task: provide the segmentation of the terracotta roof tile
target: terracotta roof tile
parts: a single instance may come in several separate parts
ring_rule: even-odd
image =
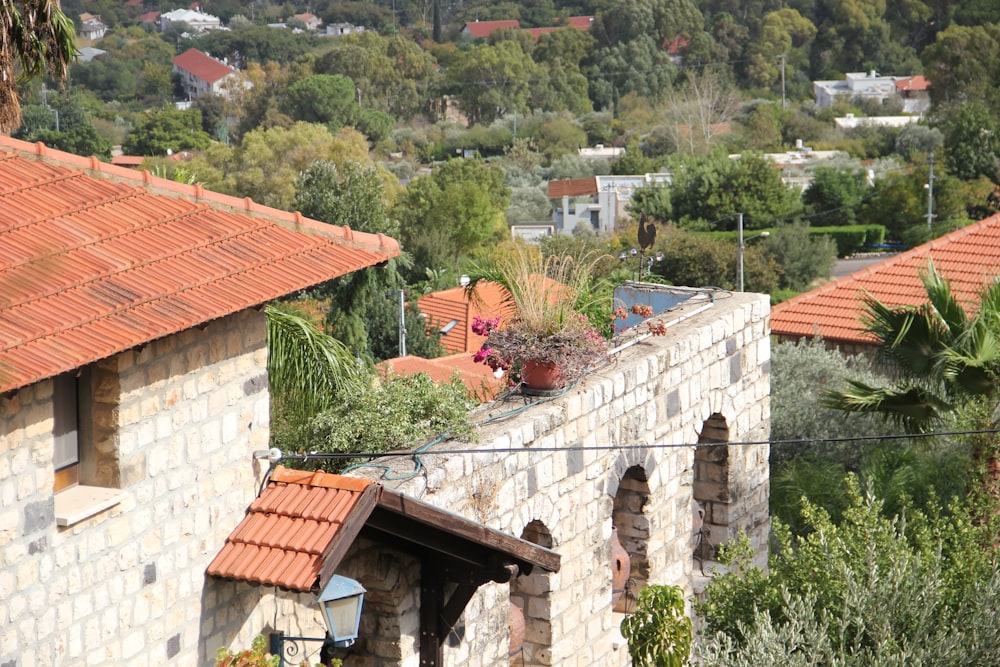
[[[472,319],[477,316],[488,317],[509,315],[513,309],[503,304],[506,293],[497,283],[479,283],[476,292],[478,299],[469,300],[463,287],[456,287],[424,295],[418,299],[418,306],[422,314],[427,316],[428,330],[434,332],[456,320],[457,324],[446,334],[441,337],[442,346],[449,352],[474,352],[480,349],[485,337],[474,334],[471,330]]]
[[[249,581],[299,591],[312,590],[317,583],[324,555],[353,513],[362,506],[366,491],[374,492],[375,487],[372,481],[318,472],[297,471],[278,466],[261,494],[251,505],[245,517],[228,538],[225,545],[206,570],[209,575]]]
[[[967,307],[975,303],[979,291],[984,284],[1000,276],[1000,213],[963,228],[819,288],[802,294],[772,308],[771,328],[774,335],[793,337],[808,337],[819,335],[831,342],[870,344],[875,340],[863,331],[859,321],[862,311],[862,297],[866,290],[887,305],[917,305],[926,301],[926,293],[918,275],[932,260],[940,273],[950,281],[953,291]]]
[[[391,238],[352,231],[231,197],[152,177],[148,172],[139,172],[0,136],[0,393],[66,372],[145,343],[217,319],[386,260],[398,254],[398,244]]]
[[[409,355],[405,357],[389,359],[378,365],[383,368],[389,368],[395,375],[404,376],[424,372],[435,382],[449,382],[456,372],[467,389],[482,400],[489,400],[496,397],[507,385],[505,380],[496,378],[490,368],[484,364],[475,362],[470,352],[461,352],[456,354],[430,359]]]

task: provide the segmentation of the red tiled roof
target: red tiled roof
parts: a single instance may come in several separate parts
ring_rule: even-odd
[[[498,20],[494,21],[479,21],[466,23],[465,28],[472,37],[476,39],[485,39],[495,30],[511,28],[519,28],[520,24],[518,20]]]
[[[418,306],[422,314],[427,316],[428,330],[432,332],[439,330],[454,320],[458,323],[441,338],[442,346],[449,352],[474,352],[480,349],[485,338],[471,332],[472,319],[477,316],[485,317],[506,316],[513,312],[511,307],[503,305],[506,293],[498,284],[485,282],[478,285],[476,291],[478,299],[469,300],[463,287],[456,287],[424,295],[418,299]]]
[[[901,91],[924,91],[928,89],[930,85],[929,81],[922,75],[917,75],[905,79],[897,80],[894,85]]]
[[[399,254],[398,243],[391,238],[352,231],[256,204],[251,200],[234,198],[127,169],[5,137],[0,140],[0,393],[75,369],[142,344],[221,318],[386,260]]]
[[[159,18],[160,12],[158,11],[151,11],[142,14],[138,16],[136,20],[141,23],[146,22],[155,22]]]
[[[234,69],[196,49],[192,48],[172,59],[172,63],[179,68],[184,70],[207,83],[212,84],[228,75],[237,72]]]
[[[293,470],[278,466],[262,493],[251,505],[245,517],[229,537],[224,546],[207,568],[208,575],[224,578],[237,579],[299,591],[311,591],[317,584],[327,551],[338,535],[349,543],[355,538],[363,522],[353,525],[348,521],[356,510],[363,510],[365,519],[374,506],[376,486],[368,480],[325,473]],[[352,535],[340,534],[349,531]]]
[[[774,306],[771,312],[771,330],[774,335],[793,337],[811,337],[818,334],[830,342],[872,344],[875,340],[864,332],[859,322],[862,311],[862,296],[866,290],[888,306],[917,305],[926,302],[926,292],[918,275],[932,259],[937,270],[950,281],[953,293],[968,306],[976,302],[978,292],[984,284],[1000,276],[1000,213],[992,216],[821,287]]]
[[[475,362],[471,352],[461,352],[433,359],[427,359],[411,355],[386,360],[379,365],[392,371],[395,375],[404,376],[424,372],[436,383],[445,383],[450,381],[456,372],[467,389],[482,400],[491,400],[507,387],[506,381],[495,377],[491,368],[484,364]]]
[[[447,556],[451,552],[462,553],[464,558],[476,558],[471,548],[475,548],[484,565],[492,562],[496,554],[553,571],[560,569],[558,554],[451,513],[368,480],[326,473],[292,470],[279,465],[273,472],[267,485],[205,571],[211,576],[273,586],[296,591],[310,591],[324,586],[363,527],[368,523],[392,535],[393,545],[404,550],[408,546]],[[377,511],[383,516],[392,515],[387,524]]]
[[[567,18],[566,25],[585,30],[589,30],[594,20],[594,16],[575,16]]]

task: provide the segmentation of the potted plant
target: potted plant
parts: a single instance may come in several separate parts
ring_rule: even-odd
[[[607,356],[607,343],[596,328],[581,311],[586,310],[593,302],[590,280],[595,263],[601,259],[589,256],[580,261],[567,254],[544,256],[535,248],[516,244],[510,252],[505,252],[486,262],[476,263],[470,273],[470,282],[466,289],[474,298],[476,285],[484,279],[499,284],[507,294],[505,305],[510,315],[473,319],[473,332],[487,337],[474,359],[489,365],[497,372],[509,373],[508,377],[529,389],[545,390],[556,389],[580,378],[587,368]]]

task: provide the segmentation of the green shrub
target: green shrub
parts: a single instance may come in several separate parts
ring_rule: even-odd
[[[895,519],[886,519],[877,500],[863,500],[858,485],[851,483],[851,500],[843,521],[836,525],[824,512],[808,505],[803,513],[813,530],[808,535],[793,539],[779,521],[774,528],[778,547],[773,550],[768,573],[748,565],[747,540],[738,545],[734,572],[715,577],[706,588],[705,601],[695,606],[705,619],[707,631],[697,663],[702,667],[747,667],[759,665],[857,667],[960,665],[993,665],[1000,654],[1000,627],[995,622],[995,608],[1000,602],[1000,570],[992,557],[996,525],[995,512],[964,506],[948,518],[908,510]]]
[[[435,384],[425,372],[407,376],[391,376],[343,399],[343,403],[318,415],[311,423],[314,435],[314,443],[318,451],[330,453],[380,453],[396,449],[409,449],[433,437],[448,433],[457,436],[470,433],[468,413],[472,406],[465,387],[456,376],[449,384]],[[326,470],[340,470],[356,460],[343,459],[335,465],[324,465]]]
[[[842,521],[836,524],[825,511],[806,503],[801,516],[811,529],[797,538],[779,521],[774,521],[774,541],[767,573],[749,564],[752,555],[746,538],[722,553],[733,571],[713,578],[706,588],[704,602],[696,603],[696,611],[704,618],[707,637],[701,656],[701,666],[784,664],[837,665],[989,665],[1000,655],[1000,627],[994,623],[994,608],[1000,601],[1000,569],[993,556],[997,522],[995,503],[952,505],[949,517],[936,512],[922,513],[907,506],[894,518],[885,517],[881,501],[864,497],[857,480],[848,478],[849,503]],[[815,654],[814,662],[802,662],[802,655]]]
[[[677,586],[649,585],[639,592],[635,610],[624,618],[621,624],[622,635],[627,639],[633,667],[681,667],[687,664],[691,649],[692,637],[692,621],[686,616],[683,590]]]

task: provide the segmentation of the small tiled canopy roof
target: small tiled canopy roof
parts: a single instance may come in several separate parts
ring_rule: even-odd
[[[935,267],[950,283],[953,292],[967,308],[976,302],[978,293],[984,285],[1000,276],[1000,213],[992,216],[821,287],[802,294],[772,308],[771,325],[772,334],[787,338],[822,336],[826,342],[871,345],[876,340],[865,332],[859,321],[862,312],[863,296],[866,291],[888,306],[918,305],[928,300],[919,275],[932,260]]]
[[[480,575],[480,581],[507,581],[511,573],[498,565],[512,565],[525,574],[535,566],[558,572],[560,557],[556,553],[386,488],[372,481],[322,472],[305,472],[277,466],[260,496],[251,505],[247,514],[207,569],[208,575],[297,591],[320,590],[334,573],[349,547],[360,533],[390,543],[393,547],[432,555],[438,565],[451,564],[466,577]]]
[[[396,240],[326,224],[244,200],[206,191],[199,185],[185,185],[139,172],[0,136],[0,393],[16,389],[78,368],[148,342],[201,325],[358,270],[387,261],[400,253]]]

